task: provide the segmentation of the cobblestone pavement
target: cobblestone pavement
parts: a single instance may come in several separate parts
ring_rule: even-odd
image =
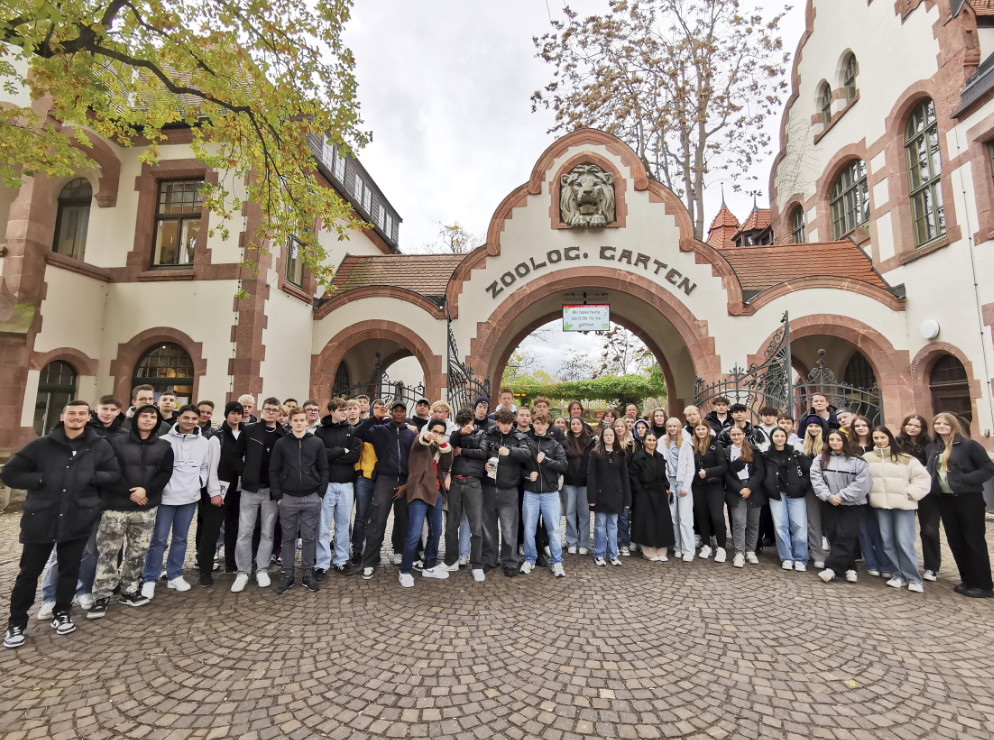
[[[215,587],[177,594],[161,586],[152,604],[137,610],[115,606],[103,620],[88,621],[77,613],[78,632],[64,638],[32,619],[25,648],[0,651],[0,738],[30,738],[201,738],[494,737],[869,738],[994,737],[994,601],[965,599],[953,593],[957,573],[947,552],[938,584],[927,584],[924,596],[890,589],[863,573],[858,584],[823,584],[814,573],[783,573],[769,551],[758,565],[739,570],[708,562],[658,564],[627,557],[622,568],[596,568],[588,557],[566,556],[567,578],[556,579],[545,569],[511,579],[493,571],[481,585],[464,569],[445,581],[417,578],[415,589],[400,589],[395,566],[379,568],[373,581],[329,575],[316,595],[297,587],[282,598],[251,583],[242,594],[229,593],[230,576],[217,577]],[[16,570],[18,514],[0,515],[0,608],[5,611]]]

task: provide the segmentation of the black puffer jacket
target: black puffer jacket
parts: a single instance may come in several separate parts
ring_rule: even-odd
[[[723,446],[713,438],[704,454],[695,451],[694,457],[695,465],[695,473],[692,490],[696,490],[707,485],[719,484],[723,486],[725,473],[728,465]],[[705,473],[703,480],[699,474],[702,469]]]
[[[245,424],[238,440],[238,445],[244,456],[244,464],[242,472],[241,489],[252,492],[256,492],[261,488],[270,487],[271,482],[269,473],[270,459],[276,442],[288,434],[283,427],[278,426],[273,430],[268,430],[265,422]]]
[[[13,456],[3,469],[0,479],[11,488],[25,489],[27,493],[22,510],[20,542],[26,544],[65,542],[89,537],[102,512],[101,491],[119,485],[120,467],[111,445],[90,428],[85,428],[75,455],[60,421],[48,435],[33,440]]]
[[[947,478],[949,486],[954,494],[975,493],[982,492],[984,483],[994,476],[994,464],[983,447],[973,440],[956,435],[953,441],[947,464]],[[929,446],[927,469],[932,478],[932,492],[943,496],[938,478],[938,455],[945,451],[945,445],[940,437]]]
[[[100,436],[106,439],[116,435],[122,431],[122,426],[126,418],[123,412],[118,414],[118,416],[113,420],[109,426],[105,426],[99,419],[96,411],[90,411],[90,420],[87,424],[87,427],[93,429]]]
[[[271,499],[278,501],[285,495],[302,497],[316,493],[323,498],[327,490],[329,468],[326,449],[323,442],[313,435],[305,433],[301,439],[291,435],[281,438],[274,446],[270,462],[270,475]]]
[[[486,475],[485,466],[488,455],[486,440],[486,431],[476,426],[471,434],[463,434],[460,429],[452,433],[449,442],[453,449],[453,460],[451,473],[456,476],[481,478]]]
[[[730,505],[737,499],[741,501],[742,489],[749,487],[750,495],[746,502],[751,506],[761,507],[768,502],[764,488],[765,472],[762,454],[756,448],[751,448],[753,463],[746,463],[740,458],[732,461],[732,452],[733,448],[730,446],[724,449],[728,468],[725,473],[725,482],[726,500]],[[742,469],[747,469],[748,475],[746,479],[739,478],[738,474]]]
[[[528,466],[528,473],[538,472],[537,480],[531,481],[528,477],[524,482],[524,491],[536,493],[555,493],[559,491],[559,479],[566,469],[566,456],[562,446],[551,433],[547,432],[545,436],[534,435],[526,440],[530,450]],[[540,453],[545,454],[540,463],[537,458]]]
[[[351,483],[355,477],[355,465],[360,459],[362,441],[353,434],[352,427],[346,419],[340,422],[335,422],[330,414],[322,418],[320,426],[315,431],[315,436],[323,442],[326,448],[329,467],[329,482],[340,483]]]
[[[780,451],[770,448],[764,455],[764,484],[766,495],[770,498],[779,500],[783,492],[790,498],[804,498],[811,490],[810,474],[811,460],[804,454],[791,447]]]
[[[502,433],[496,424],[486,434],[485,441],[487,454],[487,458],[497,457],[499,461],[497,466],[496,481],[488,476],[483,479],[484,484],[503,489],[517,488],[522,479],[530,454],[525,435],[513,428],[506,435]],[[506,447],[509,451],[508,456],[500,456],[499,451],[501,447]]]
[[[154,431],[144,440],[133,425],[127,432],[112,436],[109,441],[115,452],[121,471],[119,484],[104,491],[104,501],[105,509],[116,511],[135,511],[152,509],[161,503],[162,493],[173,472],[174,460],[173,449],[169,442],[157,436]],[[148,503],[141,507],[130,499],[132,487],[144,487]]]

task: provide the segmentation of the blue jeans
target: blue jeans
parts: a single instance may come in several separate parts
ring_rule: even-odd
[[[76,589],[76,596],[90,594],[95,578],[97,563],[96,526],[84,548],[80,565]],[[58,574],[58,565],[56,556],[57,548],[53,547],[49,562],[49,567],[42,586],[42,602],[56,602],[56,585]]]
[[[630,509],[626,508],[617,516],[617,535],[619,547],[630,547]]]
[[[554,565],[562,562],[561,534],[559,528],[559,523],[561,519],[561,508],[558,492],[550,493],[536,493],[525,490],[523,501],[522,512],[524,531],[524,560],[534,565],[537,560],[537,551],[535,537],[539,515],[542,515],[548,535],[550,552],[549,564]]]
[[[443,530],[443,517],[441,492],[433,506],[420,499],[415,499],[408,504],[408,529],[404,544],[400,573],[405,574],[411,572],[416,550],[421,537],[423,526],[427,518],[428,526],[428,539],[424,551],[423,567],[428,570],[436,565],[440,538]]]
[[[805,498],[789,498],[783,493],[780,498],[769,497],[769,501],[771,514],[773,519],[778,555],[781,561],[787,561],[807,563],[808,555],[808,541],[807,506]]]
[[[564,485],[564,492],[565,496],[566,540],[568,546],[589,549],[590,539],[590,526],[589,521],[590,513],[585,486],[578,486]]]
[[[197,510],[198,502],[180,505],[159,504],[151,542],[146,558],[142,582],[156,582],[160,576],[164,553],[171,529],[172,534],[166,566],[167,578],[171,580],[178,578],[181,574],[186,555],[189,528]]]
[[[602,558],[606,555],[613,559],[618,557],[618,523],[619,515],[595,512],[594,517],[594,557]]]
[[[884,551],[882,538],[877,518],[875,514],[875,509],[868,507],[867,514],[860,519],[859,538],[859,544],[862,551],[866,569],[889,573],[894,573],[894,566]]]
[[[329,483],[322,501],[317,534],[317,553],[315,567],[325,570],[329,569],[332,563],[331,550],[331,531],[334,524],[334,566],[343,566],[348,562],[350,554],[350,539],[349,534],[354,496],[353,483]]]
[[[918,568],[918,557],[915,545],[916,541],[915,523],[916,517],[916,510],[874,509],[877,520],[885,554],[894,566],[893,575],[906,583],[922,583],[922,578]]]
[[[471,550],[471,532],[468,518],[465,511],[462,516],[458,532],[459,552],[459,558],[469,558]]]
[[[355,519],[352,531],[351,539],[353,555],[353,559],[357,562],[361,561],[365,538],[366,526],[370,504],[372,500],[374,484],[372,479],[360,476],[355,483]]]

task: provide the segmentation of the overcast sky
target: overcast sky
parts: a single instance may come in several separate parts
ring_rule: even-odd
[[[457,222],[473,235],[483,236],[495,208],[509,192],[527,180],[534,162],[555,137],[547,132],[553,121],[549,111],[531,112],[530,95],[551,80],[551,67],[536,57],[532,38],[550,30],[549,18],[560,15],[560,0],[505,0],[497,4],[472,0],[439,0],[417,3],[406,0],[369,0],[357,3],[345,39],[355,53],[362,115],[374,141],[358,153],[361,161],[403,219],[400,231],[401,251],[413,252],[438,239],[438,224]],[[793,53],[803,28],[803,0],[796,0],[784,28],[785,47]],[[576,338],[552,332],[539,344],[549,359],[542,365],[554,373],[565,340],[575,347]],[[726,202],[741,221],[752,208],[752,195],[735,194],[726,186]],[[760,206],[765,206],[770,159],[757,167]],[[606,1],[580,0],[571,6],[585,13],[604,12]],[[717,185],[709,191],[706,223],[716,214],[722,199]],[[783,2],[761,0],[773,10],[783,9]],[[779,117],[768,123],[777,142]]]

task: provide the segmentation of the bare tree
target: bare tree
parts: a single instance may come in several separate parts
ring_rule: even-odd
[[[629,330],[622,326],[613,323],[611,328],[604,336],[604,344],[600,353],[601,363],[600,367],[595,369],[592,377],[598,377],[602,375],[615,375],[622,376],[639,372],[646,369],[655,361],[651,352],[639,338]]]
[[[542,106],[556,111],[555,133],[593,126],[617,135],[633,147],[652,176],[683,198],[693,219],[696,238],[704,238],[704,193],[709,171],[728,170],[734,180],[742,178],[757,155],[768,153],[770,142],[762,121],[777,111],[781,93],[788,88],[784,77],[788,55],[784,50],[778,27],[786,12],[765,19],[752,0],[610,0],[608,13],[582,18],[566,4],[561,19],[552,20],[553,31],[533,39],[540,57],[553,66],[553,81],[532,96],[533,111]]]
[[[565,381],[580,381],[589,379],[594,377],[596,368],[594,363],[589,355],[574,348],[566,350],[565,355],[558,371],[558,375]]]

